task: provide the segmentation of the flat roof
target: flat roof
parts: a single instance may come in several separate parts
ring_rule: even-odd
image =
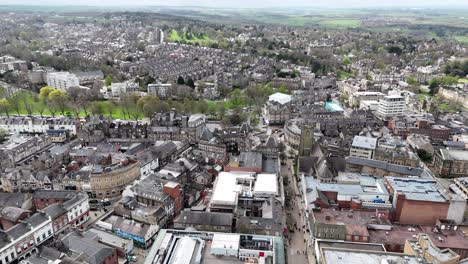
[[[277,179],[276,174],[258,174],[257,177],[254,188],[254,194],[269,194],[276,195],[278,194],[278,190]]]
[[[322,248],[322,262],[325,264],[364,264],[380,264],[384,263],[407,264],[420,264],[417,256],[394,253],[382,252],[362,251],[346,249],[330,248]]]
[[[463,150],[445,149],[441,149],[440,151],[444,160],[453,160],[468,161],[468,151]]]
[[[352,143],[352,146],[355,147],[370,149],[375,149],[377,145],[377,138],[368,137],[364,136],[355,136]]]
[[[226,249],[239,250],[240,236],[239,234],[228,234],[214,233],[211,245],[211,249]]]
[[[435,180],[430,179],[414,178],[390,177],[385,177],[386,181],[395,192],[401,193],[405,194],[407,200],[413,200],[427,201],[438,202],[445,202],[449,199],[448,195],[443,195],[442,191]]]
[[[217,177],[214,188],[213,195],[211,201],[212,203],[217,204],[232,205],[236,205],[239,193],[242,191],[242,187],[237,184],[237,178],[244,178],[254,180],[254,173],[230,172],[221,172]]]
[[[280,93],[276,93],[269,96],[269,101],[272,101],[277,102],[281,104],[285,104],[290,102],[291,100],[291,96],[286,94]]]

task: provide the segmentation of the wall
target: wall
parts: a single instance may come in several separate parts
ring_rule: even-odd
[[[402,224],[413,224],[434,225],[438,219],[446,219],[449,207],[448,203],[439,202],[419,201],[402,199],[397,202],[397,212],[400,211],[400,216],[397,215],[396,221],[398,221]]]

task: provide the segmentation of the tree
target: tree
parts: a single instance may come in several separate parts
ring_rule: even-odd
[[[122,97],[121,98],[121,102],[122,110],[125,117],[126,114],[130,118],[135,119],[135,121],[137,121],[139,117],[141,112],[139,108],[137,103],[139,99],[138,95],[134,93],[130,94],[127,94]]]
[[[8,132],[6,130],[2,129],[0,129],[0,143],[2,143],[6,140],[8,136]]]
[[[423,149],[419,149],[418,148],[417,153],[419,157],[422,161],[427,162],[432,160],[432,155],[425,150]]]
[[[1,99],[0,100],[0,110],[3,114],[4,112],[8,117],[9,115],[9,110],[11,109],[11,105],[9,101],[5,98]]]
[[[50,103],[51,108],[52,108],[59,111],[64,115],[68,104],[69,98],[66,92],[57,89],[49,93],[48,100]]]
[[[108,75],[105,80],[105,86],[110,86],[112,84],[113,78],[111,75]]]
[[[177,84],[182,85],[186,84],[185,83],[185,81],[183,77],[181,76],[179,76],[177,80]]]
[[[195,84],[192,78],[189,78],[186,83],[186,85],[192,88],[193,90],[195,88]]]
[[[156,113],[158,109],[159,99],[155,96],[147,96],[139,99],[138,99],[137,103],[138,107],[141,111],[146,117],[152,117]]]

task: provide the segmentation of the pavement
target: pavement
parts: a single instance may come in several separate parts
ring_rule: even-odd
[[[285,207],[286,219],[288,227],[292,228],[286,241],[287,263],[301,264],[314,263],[313,251],[308,249],[306,240],[308,237],[306,230],[304,221],[302,200],[298,190],[296,181],[292,171],[293,165],[291,160],[287,160],[286,165],[281,165],[281,172],[284,178],[286,178],[289,183],[285,187],[288,197],[287,202]]]

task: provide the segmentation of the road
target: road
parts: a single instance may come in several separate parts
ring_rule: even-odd
[[[288,199],[285,207],[286,219],[288,227],[291,229],[286,243],[287,259],[287,263],[300,264],[304,264],[311,263],[308,256],[306,246],[306,237],[303,218],[302,215],[302,207],[300,195],[291,169],[292,167],[292,161],[288,160],[285,165],[281,165],[281,173],[288,183],[285,187]]]

